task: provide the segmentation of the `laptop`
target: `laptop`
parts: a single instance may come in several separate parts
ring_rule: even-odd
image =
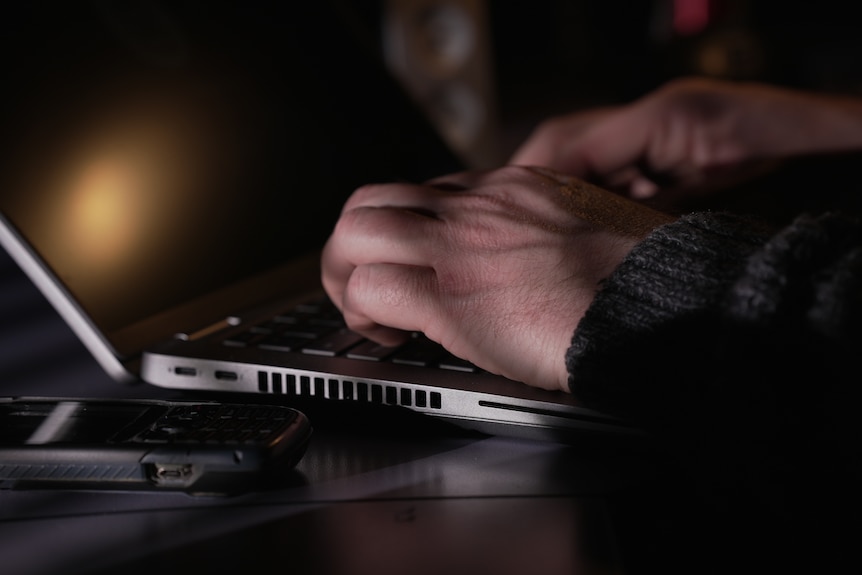
[[[346,2],[139,1],[21,4],[5,9],[7,25],[0,28],[4,76],[0,186],[0,241],[113,379],[193,392],[230,393],[287,402],[303,399],[401,407],[486,433],[558,440],[593,432],[608,435],[637,433],[624,422],[582,407],[568,394],[540,390],[478,370],[417,334],[403,349],[382,348],[348,330],[320,287],[319,254],[348,195],[363,183],[399,180],[418,182],[465,167],[378,59],[366,19]]]

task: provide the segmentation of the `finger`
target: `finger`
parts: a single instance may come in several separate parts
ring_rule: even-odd
[[[509,163],[517,165],[531,165],[548,167],[569,173],[573,175],[582,175],[571,169],[563,169],[570,165],[560,152],[566,142],[576,140],[581,137],[592,126],[611,114],[616,109],[612,107],[604,107],[579,111],[565,116],[554,118],[541,124],[515,152],[510,159]]]
[[[409,183],[385,183],[383,184],[369,184],[356,189],[346,202],[342,209],[342,214],[361,207],[411,207],[421,211],[426,210],[433,213],[440,197],[447,193],[432,186]]]
[[[462,191],[476,187],[487,176],[488,172],[480,170],[464,171],[436,177],[426,181],[425,185],[440,191],[445,192]]]
[[[596,178],[598,184],[607,189],[634,199],[646,199],[652,197],[658,192],[659,188],[658,184],[652,179],[644,175],[642,171],[636,166],[626,166],[618,170],[606,174],[600,178]]]
[[[649,134],[644,121],[640,120],[638,112],[627,109],[586,131],[581,138],[570,141],[562,147],[560,153],[571,169],[587,177],[603,177],[640,164],[647,150]]]
[[[322,253],[322,276],[324,287],[335,304],[342,308],[343,292],[356,267],[376,263],[384,263],[414,266],[432,266],[439,260],[443,242],[440,238],[440,221],[432,216],[409,209],[393,207],[363,207],[353,208],[340,218]]]
[[[355,266],[378,261],[406,265],[429,265],[438,259],[438,248],[441,244],[440,231],[441,221],[432,214],[414,208],[387,207],[362,207],[354,209],[344,215],[336,225],[332,236],[334,244],[338,249],[338,255]]]
[[[437,332],[435,320],[439,320],[439,307],[436,275],[433,269],[426,267],[375,263],[356,267],[350,277],[342,298],[344,318],[350,328],[385,345],[403,342],[405,332],[420,331],[432,338]]]

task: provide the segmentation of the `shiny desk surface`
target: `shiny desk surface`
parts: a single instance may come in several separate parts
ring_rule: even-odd
[[[220,498],[171,493],[0,490],[0,555],[5,573],[20,575],[43,573],[219,571],[284,566],[279,571],[299,573],[617,573],[621,568],[603,497],[631,482],[640,463],[638,457],[604,450],[590,442],[580,446],[469,434],[415,414],[387,409],[355,411],[330,405],[317,413],[315,406],[300,406],[311,418],[316,431],[293,484],[273,490]],[[145,385],[122,386],[109,379],[59,318],[4,253],[0,258],[0,395],[174,397],[175,393]]]

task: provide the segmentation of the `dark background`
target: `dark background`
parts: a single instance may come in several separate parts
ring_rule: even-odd
[[[795,0],[534,0],[526,1],[483,1],[490,33],[496,118],[503,129],[503,155],[515,145],[541,117],[590,105],[628,101],[675,77],[696,74],[739,80],[759,80],[794,87],[858,94],[862,88],[862,69],[859,65],[862,43],[853,3],[830,0],[814,2]],[[702,29],[687,31],[673,27],[673,13],[686,5],[705,5],[710,15]],[[372,27],[378,25],[387,2],[358,2]],[[424,4],[446,4],[441,0]],[[471,3],[448,0],[455,4]]]
[[[580,0],[534,0],[530,2],[488,2],[494,50],[500,114],[503,121],[538,113],[544,108],[555,111],[590,103],[630,100],[674,77],[690,74],[702,74],[744,80],[761,80],[794,87],[855,93],[862,91],[862,68],[858,62],[862,49],[862,35],[851,3],[828,0],[813,2],[798,0],[727,0],[710,2],[710,23],[702,30],[689,36],[674,32],[666,12],[673,8],[670,1]],[[725,66],[709,66],[707,53],[725,61]]]

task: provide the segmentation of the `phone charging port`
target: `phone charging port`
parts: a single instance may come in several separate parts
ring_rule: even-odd
[[[193,464],[182,464],[154,463],[149,474],[150,478],[156,485],[165,486],[187,486],[195,474]]]

